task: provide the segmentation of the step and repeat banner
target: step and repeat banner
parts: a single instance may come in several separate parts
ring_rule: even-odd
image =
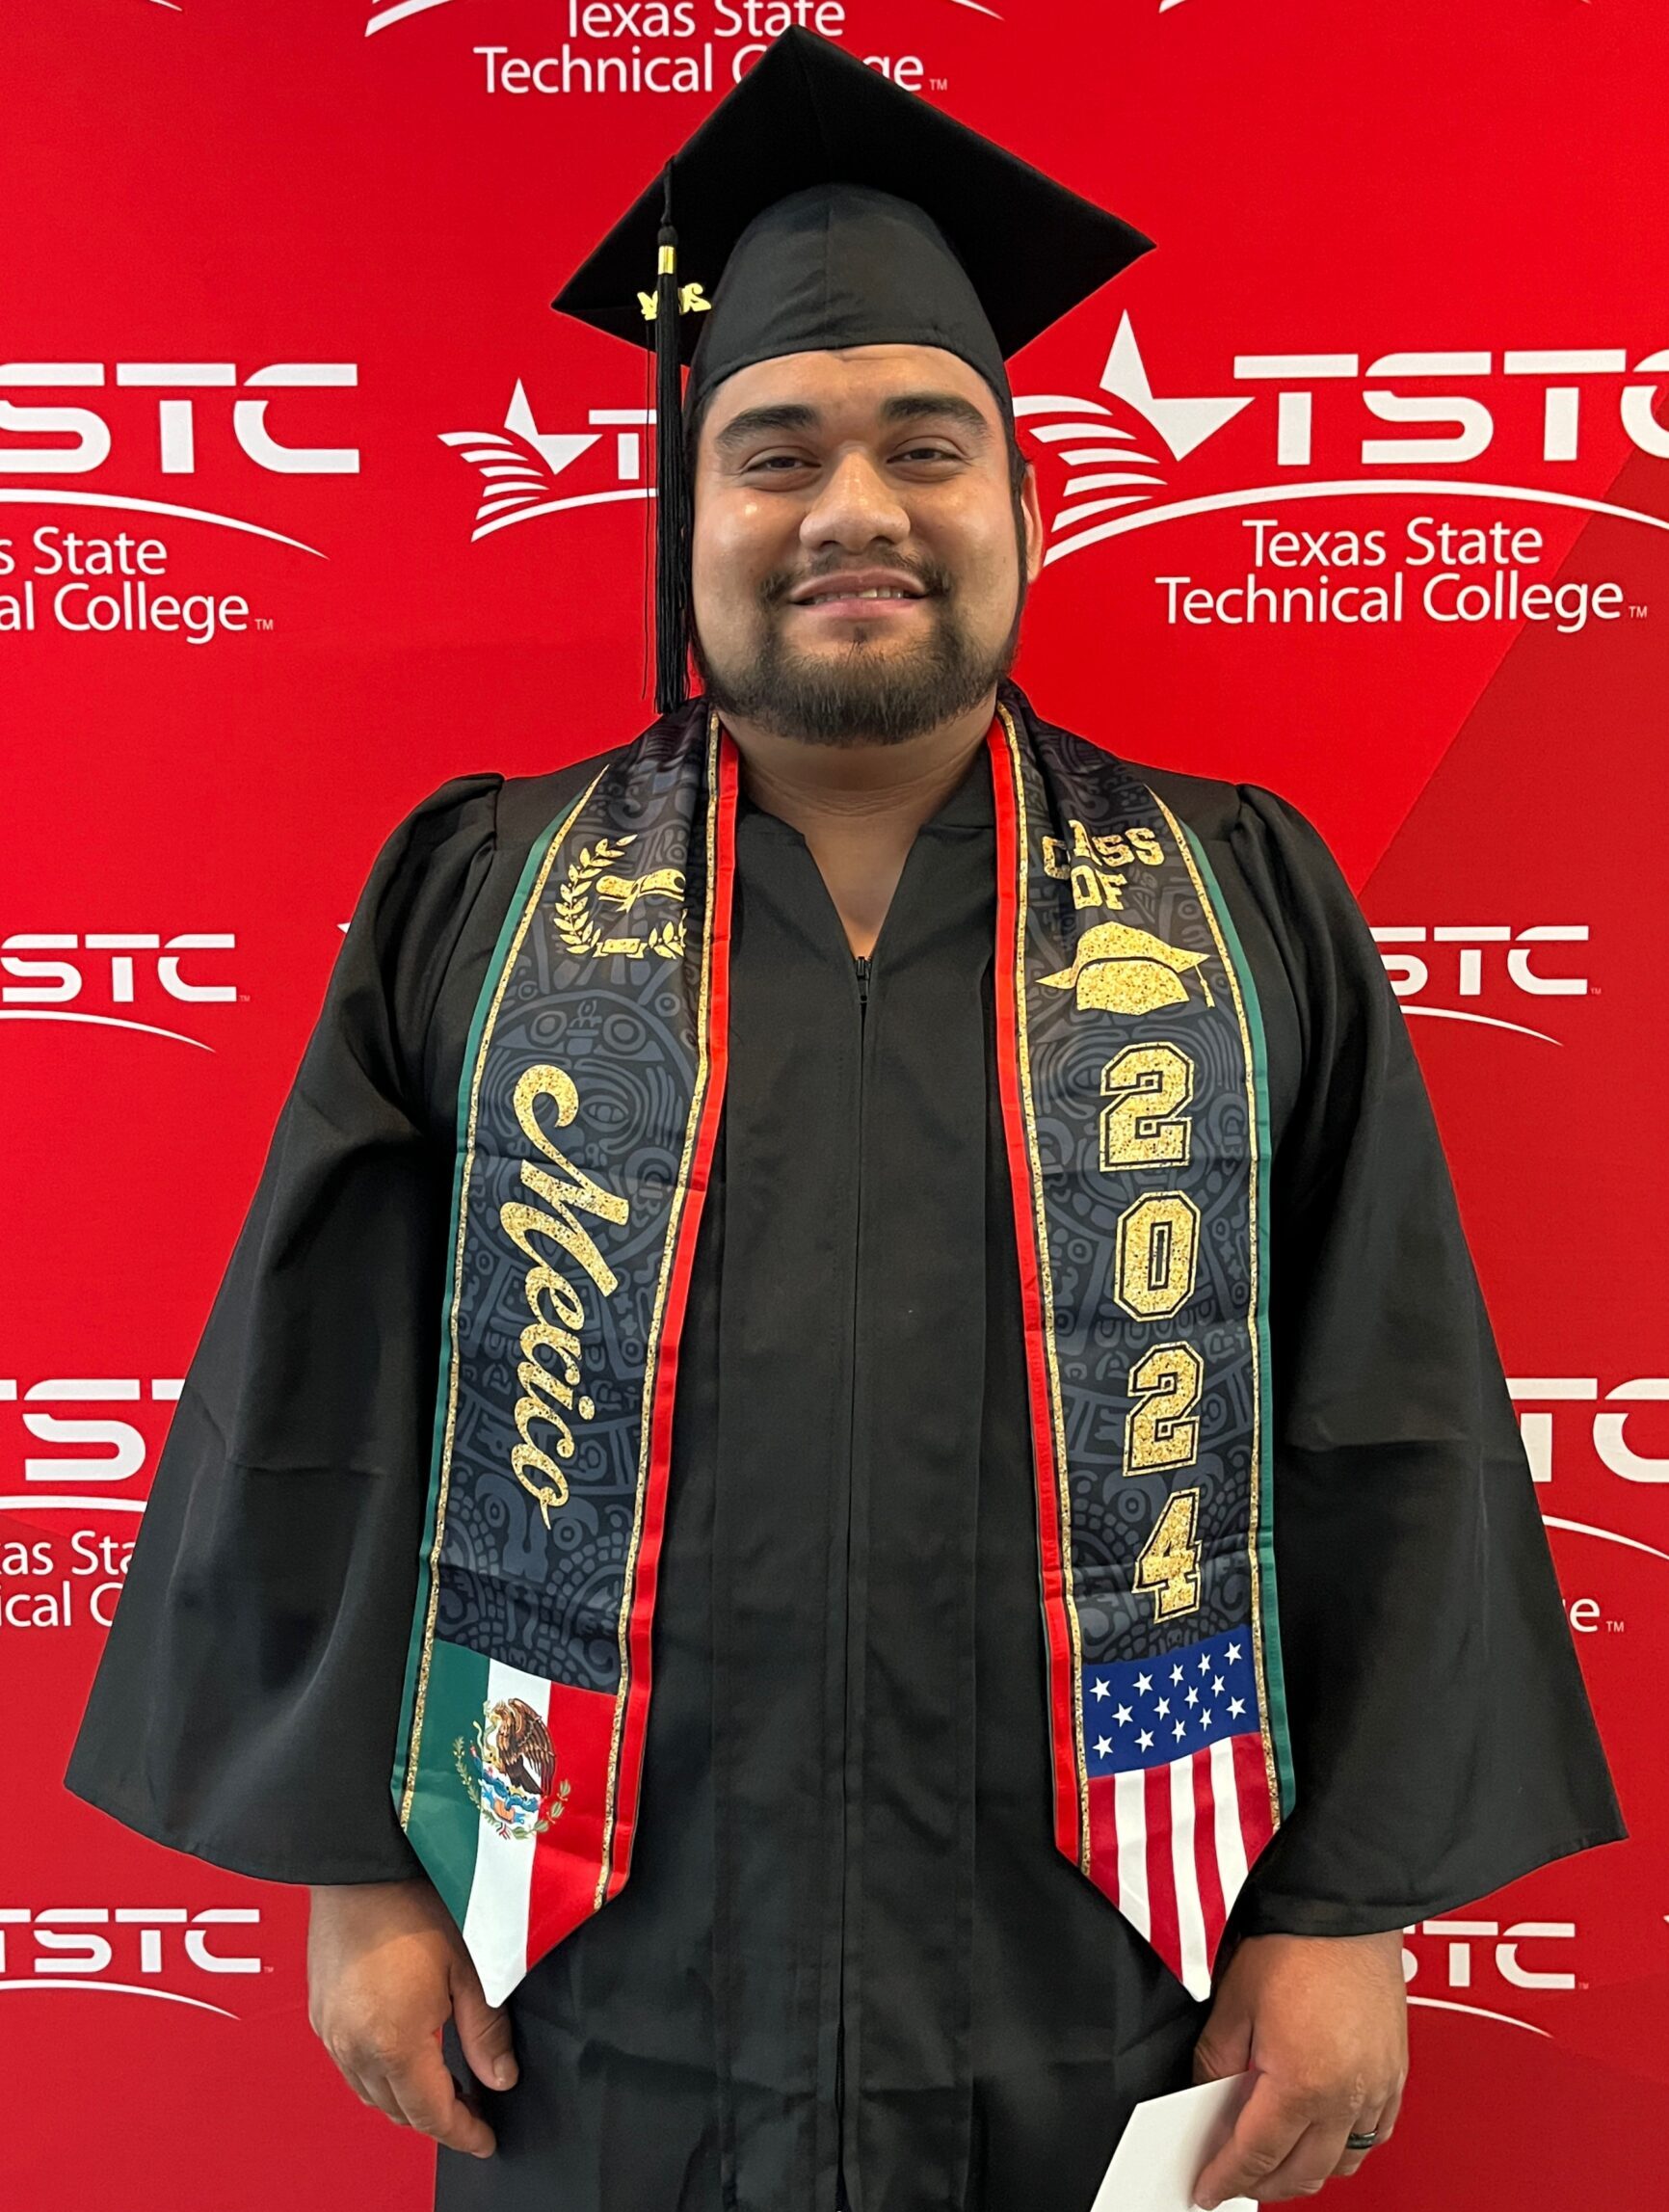
[[[537,771],[624,739],[651,718],[642,622],[652,444],[647,357],[551,313],[557,285],[775,32],[805,22],[1143,227],[1158,248],[1015,360],[1012,376],[1051,533],[1017,674],[1044,710],[1132,758],[1274,786],[1323,828],[1363,898],[1428,1075],[1521,1417],[1570,1617],[1633,1833],[1406,1935],[1415,2063],[1403,2129],[1347,2192],[1364,2212],[1461,2212],[1483,2183],[1523,2212],[1657,2205],[1669,2121],[1669,1788],[1662,1758],[1669,1548],[1664,829],[1669,811],[1669,15],[1656,0],[34,0],[0,26],[0,1100],[7,1223],[0,1334],[0,2001],[13,2101],[0,2148],[0,2198],[18,2212],[92,2202],[141,2212],[422,2212],[432,2157],[341,2088],[305,2024],[304,1898],[158,1849],[65,1795],[58,1782],[174,1401],[361,881],[398,816],[454,773]]]

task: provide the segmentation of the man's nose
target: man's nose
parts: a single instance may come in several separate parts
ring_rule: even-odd
[[[807,547],[832,543],[849,549],[861,549],[878,539],[898,542],[909,536],[911,525],[909,514],[872,458],[861,451],[846,451],[832,467],[802,522],[800,536]]]

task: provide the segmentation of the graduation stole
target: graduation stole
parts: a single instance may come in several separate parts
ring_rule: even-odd
[[[643,732],[535,841],[487,972],[464,1060],[431,1486],[392,1791],[405,1831],[452,1914],[493,2003],[626,1881],[638,1810],[681,1324],[725,1086],[737,748],[699,699]],[[1116,758],[1005,703],[1024,696],[1006,684],[988,737],[996,824],[995,1026],[1027,1355],[1056,1842],[1198,1997],[1205,1993],[1229,1907],[1291,1801],[1271,1545],[1267,1238],[1269,1140],[1264,1047],[1253,979],[1202,846]]]

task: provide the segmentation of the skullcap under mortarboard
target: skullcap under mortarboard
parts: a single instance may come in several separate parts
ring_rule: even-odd
[[[782,33],[693,134],[559,292],[553,307],[656,353],[658,423],[698,407],[723,380],[745,366],[789,354],[887,342],[939,346],[966,360],[989,382],[1009,423],[1013,420],[1004,360],[1150,248],[1153,241],[815,34],[796,26]],[[690,499],[681,436],[657,436],[657,711],[668,711],[684,698]],[[691,363],[690,389],[680,396],[678,367]]]

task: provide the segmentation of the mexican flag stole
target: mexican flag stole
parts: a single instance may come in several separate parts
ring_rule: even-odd
[[[652,1676],[652,1623],[669,1479],[681,1321],[724,1095],[738,751],[715,712],[699,702],[649,726],[536,839],[489,967],[464,1054],[429,1501],[392,1790],[404,1829],[464,1935],[490,2000],[500,2003],[543,1955],[621,1891],[630,1865]],[[1253,979],[1201,845],[1122,762],[1073,734],[1018,715],[1003,701],[988,733],[996,824],[995,1028],[1027,1355],[1056,1842],[1197,1995],[1204,1995],[1234,1893],[1291,1802],[1271,1538],[1267,1239],[1269,1135],[1263,1042]]]

